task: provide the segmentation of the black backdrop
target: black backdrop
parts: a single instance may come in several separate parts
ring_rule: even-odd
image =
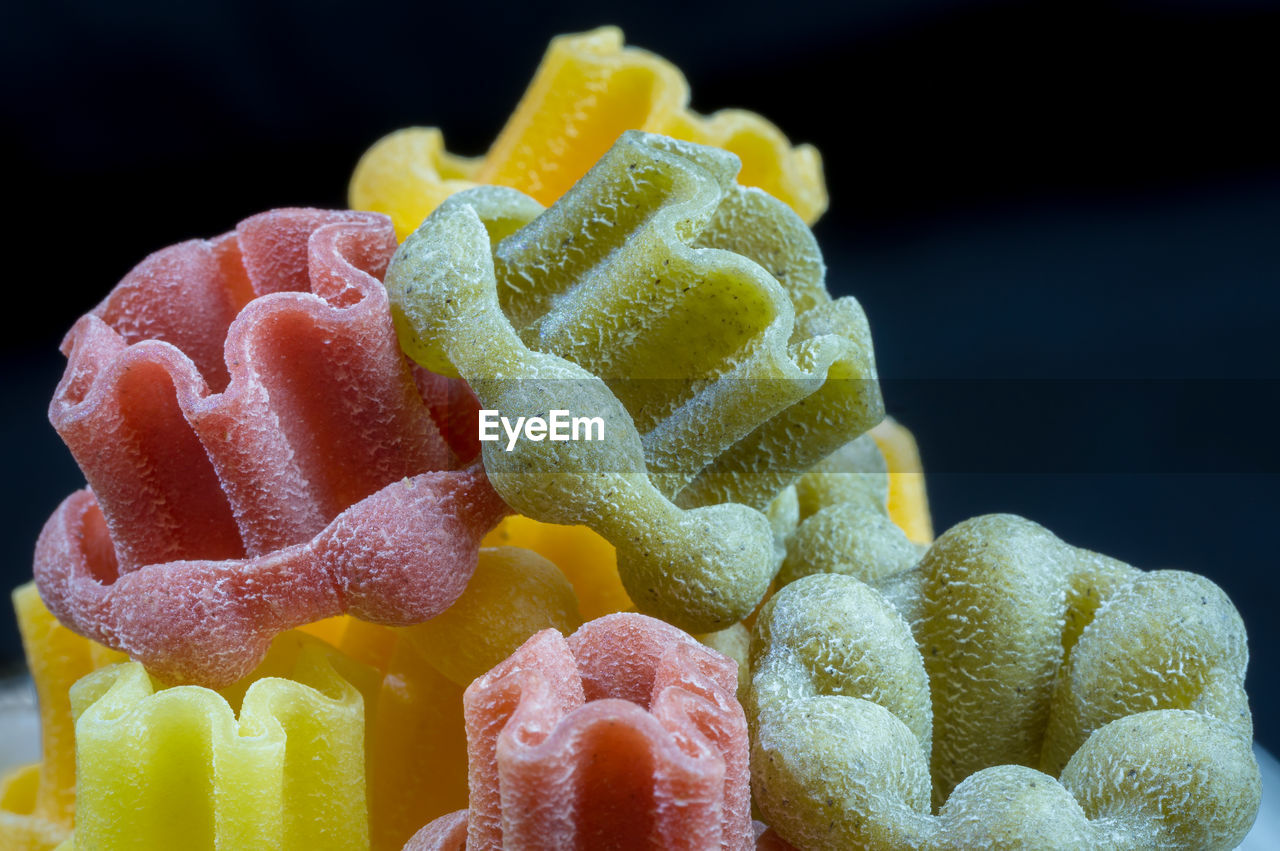
[[[972,514],[1010,510],[1042,522],[1067,540],[1147,568],[1178,567],[1206,573],[1230,593],[1246,618],[1253,655],[1249,684],[1260,740],[1280,748],[1274,666],[1280,642],[1271,534],[1280,503],[1275,428],[1280,290],[1280,151],[1264,120],[1275,111],[1276,5],[1241,1],[996,3],[971,0],[879,0],[839,4],[646,2],[620,12],[572,2],[547,11],[530,5],[249,2],[193,2],[5,4],[0,25],[7,202],[7,318],[3,337],[4,585],[25,582],[39,525],[82,478],[43,416],[62,363],[55,347],[62,333],[146,253],[182,239],[222,233],[248,214],[283,205],[341,206],[350,169],[363,149],[387,131],[413,123],[441,126],[453,151],[480,154],[518,98],[550,36],[613,21],[633,43],[666,56],[685,70],[699,111],[739,105],[760,112],[824,153],[832,207],[818,226],[834,291],[858,295],[871,320],[889,408],[917,432],[939,531]],[[0,617],[0,652],[11,667],[20,657],[12,617]]]

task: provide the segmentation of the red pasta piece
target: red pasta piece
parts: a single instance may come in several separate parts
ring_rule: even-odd
[[[479,468],[451,469],[477,454],[479,444],[451,424],[448,443],[433,417],[466,419],[468,407],[453,415],[450,403],[470,394],[459,382],[413,372],[399,350],[381,278],[396,245],[386,217],[345,211],[277,210],[247,219],[234,232],[213,240],[185,242],[154,254],[133,270],[94,311],[77,322],[63,343],[69,364],[50,408],[50,418],[86,475],[91,489],[70,496],[45,527],[37,549],[35,572],[41,595],[58,618],[77,632],[129,653],[166,679],[218,686],[251,670],[275,632],[342,612],[390,625],[420,622],[442,611],[460,594],[475,565],[477,541],[508,511]]]
[[[737,665],[666,623],[641,615],[621,612],[589,622],[567,640],[554,630],[540,631],[504,662],[470,685],[464,698],[469,755],[469,799],[467,848],[634,848],[746,849],[755,846],[750,816],[747,731],[743,712],[735,697]],[[414,838],[410,848],[447,848],[445,825],[438,820]]]

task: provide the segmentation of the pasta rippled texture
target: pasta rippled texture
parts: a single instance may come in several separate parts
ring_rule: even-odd
[[[465,699],[469,758],[469,810],[429,824],[407,847],[416,851],[459,847],[465,832],[465,847],[478,850],[511,847],[538,849],[611,847],[623,841],[636,847],[750,849],[756,840],[749,812],[746,720],[735,696],[736,664],[665,623],[640,615],[621,612],[587,623],[567,639],[554,629],[537,633],[510,657],[468,686]]]
[[[396,244],[386,218],[366,213],[282,209],[248,219],[234,232],[210,241],[191,241],[155,253],[132,271],[95,310],[78,321],[63,344],[69,361],[49,415],[92,486],[69,497],[48,521],[37,544],[34,572],[41,595],[58,619],[85,637],[127,653],[169,681],[221,686],[249,673],[279,631],[345,612],[386,624],[417,623],[443,611],[462,591],[475,565],[478,542],[508,511],[477,464],[459,466],[476,452],[474,434],[449,444],[434,414],[449,407],[450,384],[437,376],[414,375],[398,347],[381,278]]]
[[[1041,527],[1020,517],[993,515],[967,520],[940,537],[916,567],[887,580],[889,595],[848,574],[814,574],[789,583],[766,604],[757,621],[747,708],[753,731],[754,798],[772,829],[799,848],[1230,848],[1242,841],[1260,803],[1260,778],[1250,746],[1252,727],[1243,685],[1247,654],[1243,624],[1224,592],[1202,577],[1178,571],[1145,572],[1066,544]]]
[[[743,161],[742,184],[761,188],[790,206],[811,225],[828,206],[818,150],[808,145],[792,146],[778,128],[754,112],[728,109],[704,117],[688,109],[689,86],[677,67],[648,51],[623,47],[621,31],[614,26],[554,38],[525,94],[486,156],[475,159],[449,154],[438,128],[404,128],[380,140],[363,155],[351,178],[349,194],[352,208],[389,214],[401,239],[409,235],[448,195],[481,184],[514,187],[548,206],[570,188],[626,130],[644,130],[731,151]]]
[[[554,408],[601,422],[603,440],[516,440],[483,444],[485,466],[496,488],[515,510],[540,521],[591,526],[618,548],[619,573],[637,608],[693,631],[721,630],[746,615],[760,601],[776,567],[771,527],[760,511],[781,489],[819,459],[881,420],[883,411],[865,316],[853,298],[830,300],[823,283],[823,265],[811,233],[784,203],[732,182],[739,164],[731,153],[629,131],[565,197],[548,209],[512,190],[486,186],[450,197],[399,249],[386,278],[401,344],[412,359],[434,372],[464,377],[485,407],[512,419],[545,416]]]

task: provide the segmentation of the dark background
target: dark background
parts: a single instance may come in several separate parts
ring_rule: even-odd
[[[1280,147],[1265,125],[1276,113],[1277,5],[1257,1],[979,3],[963,0],[884,0],[830,5],[654,2],[609,12],[576,2],[550,11],[525,5],[274,2],[4,4],[0,25],[7,202],[7,314],[3,338],[4,586],[25,582],[39,526],[82,478],[43,416],[63,363],[56,346],[64,331],[145,254],[179,240],[222,233],[249,214],[283,205],[343,206],[347,178],[359,154],[386,131],[413,124],[441,126],[456,153],[481,154],[522,92],[550,36],[610,22],[685,70],[699,111],[735,106],[756,110],[824,153],[832,207],[817,227],[835,292],[857,294],[871,319],[889,407],[920,439],[938,531],[971,515],[1004,510],[1031,516],[1069,541],[1148,568],[1177,567],[1205,573],[1230,592],[1247,621],[1253,654],[1249,683],[1259,739],[1280,748],[1275,676],[1280,637],[1272,534],[1279,507],[1280,459],[1275,440],[1280,290]],[[20,657],[12,617],[0,617],[0,657],[12,668]]]

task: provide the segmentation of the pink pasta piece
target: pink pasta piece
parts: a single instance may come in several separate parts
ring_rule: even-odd
[[[553,629],[535,634],[513,655],[468,687],[464,699],[469,758],[468,849],[636,848],[747,849],[755,845],[749,805],[748,744],[744,712],[734,697],[737,665],[666,623],[641,615],[621,612],[589,622],[567,640]],[[435,822],[416,838],[444,836],[445,825]],[[409,845],[416,848],[452,848],[433,838],[437,844]]]
[[[508,511],[479,467],[452,469],[477,454],[478,444],[451,420],[471,416],[465,385],[411,369],[399,349],[381,279],[396,245],[386,217],[345,211],[277,210],[247,219],[236,231],[213,240],[187,242],[155,253],[133,270],[94,311],[78,320],[62,345],[69,363],[50,408],[50,418],[86,475],[90,489],[71,495],[48,522],[38,544],[34,571],[42,598],[60,620],[82,634],[128,653],[168,680],[216,686],[236,680],[257,664],[275,632],[342,612],[389,625],[419,622],[441,612],[462,592],[474,566],[479,539]],[[449,439],[442,436],[436,418],[449,425]]]
[[[439,817],[413,835],[402,851],[465,851],[466,847],[469,810],[464,809]]]
[[[416,833],[404,847],[402,851],[465,851],[466,847],[469,810],[463,809],[436,819]],[[753,820],[754,851],[795,851],[794,847],[760,822]],[[618,847],[618,842],[608,847]]]
[[[414,378],[423,399],[427,402],[429,411],[442,436],[461,462],[469,462],[477,458],[480,452],[480,444],[478,438],[478,416],[482,405],[465,381],[438,375],[416,364],[410,363]]]

